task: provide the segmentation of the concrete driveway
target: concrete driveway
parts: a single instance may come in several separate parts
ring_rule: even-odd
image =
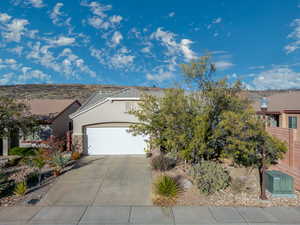
[[[59,177],[55,184],[38,204],[40,206],[113,206],[117,205],[121,206],[138,205],[143,206],[148,205],[152,205],[150,197],[152,180],[151,179],[151,173],[148,161],[144,156],[105,156],[93,157],[89,156],[84,158],[79,162],[77,167]]]

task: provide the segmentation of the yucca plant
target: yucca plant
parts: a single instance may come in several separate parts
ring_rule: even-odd
[[[163,175],[158,178],[157,179],[154,184],[154,193],[157,195],[165,197],[174,199],[175,198],[182,192],[182,189],[180,185],[176,179],[172,177],[165,175]]]
[[[26,164],[31,167],[37,169],[39,175],[38,177],[38,181],[39,185],[41,185],[42,175],[42,170],[46,164],[46,162],[44,158],[38,155],[38,156],[26,158],[25,161]]]
[[[27,183],[24,181],[17,183],[14,190],[14,194],[18,196],[24,196],[26,194],[27,190]]]

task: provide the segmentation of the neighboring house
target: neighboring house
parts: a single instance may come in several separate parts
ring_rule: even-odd
[[[0,153],[3,155],[7,155],[9,149],[17,146],[24,147],[28,147],[41,141],[46,140],[51,136],[60,137],[64,136],[67,131],[71,131],[73,128],[72,120],[69,117],[69,115],[79,109],[81,105],[77,100],[67,99],[34,99],[30,100],[24,100],[24,103],[28,105],[31,114],[37,117],[40,125],[38,131],[30,135],[24,136],[21,134],[12,134],[10,138],[0,140]]]
[[[134,88],[129,88],[111,93],[103,93],[99,91],[93,95],[74,113],[69,116],[73,121],[73,145],[75,145],[78,151],[91,155],[108,154],[118,155],[123,154],[145,154],[144,150],[146,147],[145,139],[148,137],[138,136],[134,136],[127,132],[130,125],[138,122],[137,118],[132,115],[128,114],[129,110],[137,107],[137,105],[143,92]],[[162,89],[153,88],[144,92],[158,96],[162,96]]]
[[[281,93],[275,94],[264,98],[263,102],[259,101],[255,102],[253,105],[258,115],[267,118],[267,125],[270,127],[278,127],[285,128],[300,129],[300,91],[290,91],[292,92]],[[299,138],[300,136],[300,132],[297,132]]]

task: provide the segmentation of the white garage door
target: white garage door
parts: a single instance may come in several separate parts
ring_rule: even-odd
[[[127,132],[128,128],[124,127],[113,127],[109,128],[87,128],[87,137],[88,155],[111,155],[134,154],[145,154],[144,149],[146,148],[145,137],[141,136],[134,136]]]

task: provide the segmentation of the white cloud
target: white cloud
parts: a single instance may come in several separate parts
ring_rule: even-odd
[[[5,73],[7,74],[0,75],[0,85],[6,85],[10,83],[12,81],[13,77],[13,73]]]
[[[168,18],[169,17],[171,18],[175,16],[175,12],[171,12],[168,14]]]
[[[93,14],[98,16],[101,17],[105,17],[108,15],[104,12],[111,10],[112,6],[110,5],[105,5],[98,2],[93,1],[89,3],[86,1],[82,1],[81,4],[83,6],[88,7]]]
[[[18,75],[18,82],[16,83],[27,83],[28,81],[33,82],[35,81],[39,83],[42,82],[51,83],[51,76],[39,70],[32,70],[32,68],[30,67],[24,67],[21,69],[22,73],[19,77]]]
[[[112,9],[112,6],[110,5],[101,4],[101,3],[95,1],[89,2],[85,0],[81,2],[81,6],[87,7],[89,8],[93,15],[94,16],[87,18],[87,23],[91,26],[97,29],[110,30],[110,31],[117,27],[120,23],[122,21],[123,17],[118,15],[113,15],[109,17],[107,13],[109,11]]]
[[[187,39],[182,39],[180,43],[180,47],[183,54],[186,60],[188,61],[192,60],[196,58],[196,54],[190,49],[190,46],[193,42],[191,40]]]
[[[32,49],[26,57],[41,65],[63,74],[67,76],[67,78],[71,77],[79,78],[83,73],[87,74],[92,77],[96,77],[96,73],[89,68],[85,63],[83,59],[74,54],[70,48],[65,48],[61,53],[56,56],[49,50],[52,46],[49,45],[41,46],[40,42],[33,44],[29,44],[29,48]]]
[[[89,25],[90,25],[97,29],[102,29],[106,30],[110,28],[111,24],[108,22],[99,17],[94,17],[96,16],[89,18],[88,21]]]
[[[118,31],[115,31],[113,35],[111,40],[112,42],[112,46],[116,46],[116,45],[120,44],[120,43],[123,38],[122,34]]]
[[[147,80],[152,81],[154,81],[160,83],[166,80],[172,79],[173,75],[170,71],[164,71],[162,70],[155,74],[147,73],[146,76]]]
[[[228,61],[224,61],[226,60],[222,61],[218,61],[214,63],[218,71],[219,70],[225,70],[231,68],[233,65],[234,67],[234,64]]]
[[[284,49],[288,54],[293,52],[299,48],[300,46],[300,19],[295,19],[291,24],[290,26],[294,28],[294,29],[288,36],[289,39],[293,39],[295,41],[285,46]]]
[[[67,37],[63,36],[61,36],[55,39],[52,39],[48,40],[49,44],[53,46],[65,46],[75,44],[73,43],[77,40],[74,38]]]
[[[16,46],[15,48],[8,49],[8,51],[13,53],[19,56],[21,56],[21,55],[23,51],[24,47],[20,46]]]
[[[54,24],[58,24],[60,21],[60,16],[64,15],[63,14],[60,10],[63,6],[64,4],[60,2],[56,4],[53,9],[51,13],[50,12],[50,17],[53,23]]]
[[[220,17],[216,18],[212,21],[213,24],[217,24],[222,22],[222,18]]]
[[[45,6],[43,2],[43,0],[27,0],[27,4],[29,4],[34,7],[37,8],[41,8]]]
[[[20,65],[16,60],[12,58],[2,59],[0,57],[0,70],[4,69],[17,70],[21,67],[21,63]]]
[[[295,88],[299,88],[300,86],[300,72],[297,72],[293,70],[287,66],[274,66],[274,67],[268,70],[263,71],[257,74],[251,74],[248,76],[255,76],[250,85],[252,88],[261,90],[266,89],[282,89]]]
[[[117,24],[120,23],[123,18],[121,18],[123,17],[118,15],[114,15],[110,17],[110,22],[113,23]]]
[[[133,63],[135,56],[131,55],[127,55],[120,53],[116,54],[111,57],[111,67],[116,68],[124,68],[129,67]]]
[[[90,52],[91,56],[95,57],[99,62],[100,63],[106,66],[111,69],[121,69],[124,71],[134,70],[134,64],[135,56],[130,54],[130,51],[126,48],[124,47],[118,50],[117,53],[110,55],[106,50],[102,50],[91,47]]]
[[[5,13],[0,13],[0,22],[3,23],[4,23],[10,20],[11,18],[12,17]]]
[[[14,19],[9,23],[5,24],[5,25],[3,28],[2,35],[6,41],[11,42],[20,42],[21,39],[27,30],[25,26],[29,24],[28,20],[24,19]]]
[[[176,35],[175,34],[171,32],[165,31],[161,28],[158,28],[155,32],[151,34],[151,38],[154,39],[161,41],[161,44],[167,48],[166,56],[172,56],[180,54],[184,54],[183,55],[186,61],[188,61],[196,57],[196,54],[190,49],[190,45],[194,42],[188,39],[182,39],[178,44],[175,39]]]

